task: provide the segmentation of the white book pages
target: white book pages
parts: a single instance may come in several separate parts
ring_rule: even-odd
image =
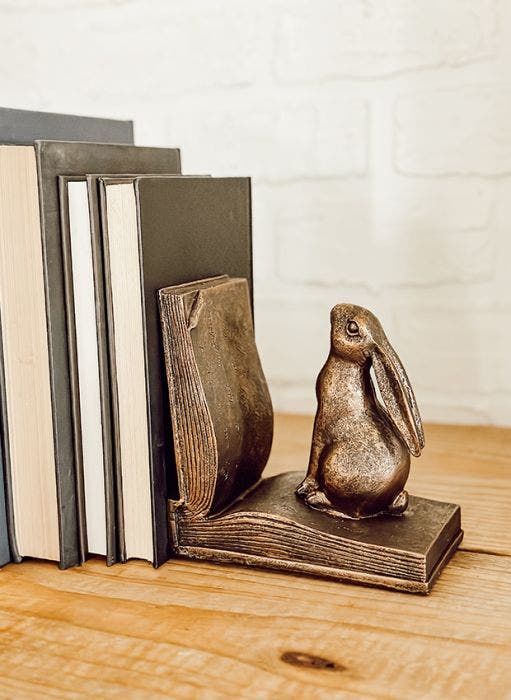
[[[10,476],[16,547],[20,555],[53,560],[60,560],[59,529],[50,376],[42,245],[36,160],[34,148],[29,146],[0,146],[0,291],[7,428],[5,438],[8,442]]]
[[[69,215],[76,339],[83,468],[87,540],[89,553],[106,555],[106,523],[104,461],[101,409],[97,327],[96,321],[94,279],[90,222],[88,206],[87,183],[70,181],[68,185]]]
[[[124,184],[109,184],[106,188],[106,198],[108,269],[112,305],[114,348],[116,384],[114,388],[118,417],[120,464],[122,483],[122,495],[126,557],[153,560],[154,553],[153,548],[148,405],[144,335],[144,314],[141,288],[139,242],[135,194],[132,182]]]

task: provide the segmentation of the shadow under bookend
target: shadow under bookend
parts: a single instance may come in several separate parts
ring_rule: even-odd
[[[459,506],[408,495],[404,488],[410,468],[410,453],[417,457],[425,443],[421,421],[407,374],[376,318],[368,311],[355,305],[337,304],[331,314],[331,351],[317,381],[318,404],[308,472],[292,471],[265,479],[261,477],[270,453],[273,433],[273,416],[271,400],[255,342],[247,280],[220,276],[159,290],[159,303],[180,500],[169,500],[169,524],[175,552],[186,557],[280,569],[418,593],[429,593],[435,580],[456,549],[463,536]],[[370,372],[373,367],[385,408],[377,399]]]

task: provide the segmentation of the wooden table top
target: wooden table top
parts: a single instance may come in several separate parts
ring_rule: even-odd
[[[428,597],[362,587],[307,577],[175,559],[157,570],[140,560],[108,568],[100,557],[79,568],[59,572],[55,564],[31,561],[6,566],[0,573],[0,698],[82,697],[269,698],[502,698],[511,696],[511,429],[429,425],[426,430],[427,447],[421,459],[413,463],[409,486],[412,493],[461,504],[465,540]],[[278,416],[270,473],[306,467],[312,422],[310,417]]]

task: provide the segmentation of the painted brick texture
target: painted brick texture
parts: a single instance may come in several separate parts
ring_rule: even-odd
[[[231,0],[0,0],[0,84],[3,104],[7,106],[135,118],[137,143],[182,146],[184,172],[253,176],[254,239],[257,337],[276,409],[303,412],[315,410],[314,382],[328,351],[329,308],[343,299],[368,306],[379,316],[409,373],[426,420],[511,425],[511,374],[508,357],[511,344],[511,112],[511,5],[497,0],[382,0],[283,0],[248,3]]]

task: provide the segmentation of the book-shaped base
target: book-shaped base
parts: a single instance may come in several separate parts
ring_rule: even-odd
[[[264,480],[247,495],[218,516],[202,518],[177,518],[177,552],[187,557],[251,565],[309,574],[417,593],[429,593],[436,578],[456,549],[463,535],[460,525],[460,509],[457,505],[411,496],[408,509],[403,516],[379,516],[373,519],[352,520],[335,517],[308,508],[293,492],[304,476],[299,472],[289,472]]]

